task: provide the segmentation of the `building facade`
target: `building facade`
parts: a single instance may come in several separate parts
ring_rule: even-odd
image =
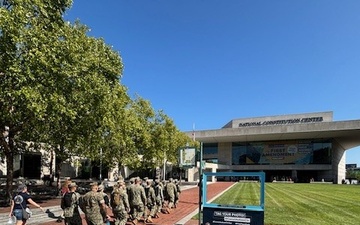
[[[186,132],[190,136],[195,135],[196,140],[203,143],[203,158],[206,163],[206,169],[213,171],[232,171],[237,172],[264,171],[266,175],[266,181],[290,181],[299,182],[322,181],[340,183],[345,177],[345,160],[346,150],[356,147],[360,145],[360,120],[333,121],[333,112],[320,112],[318,113],[310,113],[238,119],[232,120],[220,129]]]

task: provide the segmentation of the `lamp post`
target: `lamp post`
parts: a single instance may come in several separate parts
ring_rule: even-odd
[[[163,172],[163,181],[167,180],[166,179],[166,152],[164,149],[164,157]]]

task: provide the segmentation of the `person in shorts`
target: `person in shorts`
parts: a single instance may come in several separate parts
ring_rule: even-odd
[[[23,213],[23,209],[27,209],[27,203],[28,203],[38,208],[44,212],[45,212],[43,208],[38,204],[32,200],[31,196],[28,194],[27,190],[27,186],[23,184],[20,184],[17,189],[17,193],[15,194],[11,200],[11,203],[9,217],[13,216],[13,214],[16,218],[16,225],[25,225],[27,220],[27,219],[24,218]]]

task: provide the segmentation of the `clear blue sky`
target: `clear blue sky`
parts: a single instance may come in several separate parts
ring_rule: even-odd
[[[360,83],[360,0],[301,0],[296,1],[282,0],[271,1],[265,0],[116,0],[109,1],[75,0],[73,6],[64,17],[72,22],[77,19],[91,28],[90,36],[101,37],[110,45],[121,54],[125,68],[121,82],[129,88],[129,94],[133,97],[135,93],[150,101],[155,110],[162,110],[171,117],[182,132],[192,130],[195,123],[195,130],[219,129],[232,119],[276,115],[330,111],[334,111],[334,121],[360,119],[359,87]],[[357,163],[360,167],[360,147],[347,151],[346,163]]]

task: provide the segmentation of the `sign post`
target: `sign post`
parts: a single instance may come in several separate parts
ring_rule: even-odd
[[[186,168],[191,168],[195,166],[196,164],[196,157],[197,149],[194,147],[190,147],[186,146],[188,147],[184,147],[179,150],[179,167]]]
[[[201,142],[200,145],[200,151],[198,151],[195,147],[191,147],[187,146],[180,149],[179,152],[179,167],[185,169],[192,168],[196,166],[196,159],[200,160],[199,161],[199,212],[199,225],[201,225],[202,205],[202,184],[201,179],[202,181],[203,165],[203,161],[202,148],[203,146]]]
[[[201,223],[203,216],[202,211],[203,207],[202,209],[203,202],[207,199],[202,198],[203,188],[203,181],[202,183],[203,177],[203,144],[201,141],[200,145],[200,149],[199,166],[199,225],[203,224]]]
[[[203,214],[202,221],[204,225],[220,224],[237,225],[264,225],[264,219],[265,181],[265,172],[228,172],[208,173],[203,173],[202,186],[203,190],[202,195],[203,202],[202,206]],[[208,175],[209,176],[226,177],[237,178],[240,180],[242,178],[250,178],[243,182],[248,182],[254,184],[259,187],[259,198],[258,204],[254,204],[248,205],[244,204],[238,205],[231,205],[212,203],[206,201],[207,192],[207,188],[206,184]]]

